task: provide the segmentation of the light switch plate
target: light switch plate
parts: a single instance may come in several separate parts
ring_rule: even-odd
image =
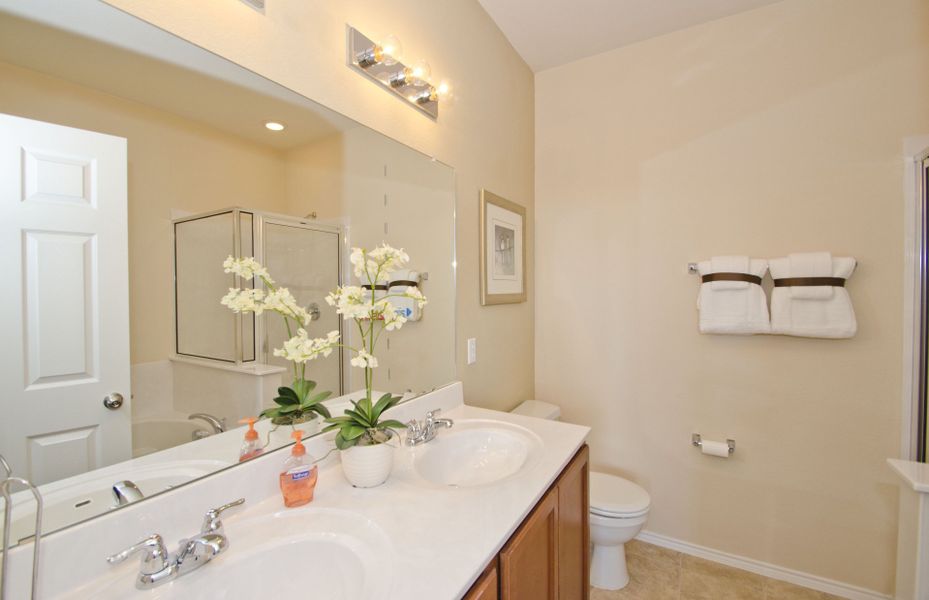
[[[477,360],[476,338],[469,338],[467,341],[467,364],[469,365],[474,364]]]

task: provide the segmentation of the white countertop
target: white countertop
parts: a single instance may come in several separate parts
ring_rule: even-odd
[[[929,493],[929,464],[903,460],[899,459],[888,459],[887,462],[892,468],[914,491],[922,493]]]
[[[442,417],[454,419],[491,419],[520,425],[538,435],[542,444],[537,460],[509,478],[487,486],[454,488],[423,484],[412,468],[412,458],[426,446],[397,448],[393,472],[386,484],[370,489],[355,489],[344,479],[336,452],[321,463],[314,501],[303,507],[285,509],[277,485],[277,476],[285,451],[259,458],[108,515],[67,529],[43,541],[42,598],[184,598],[185,579],[218,577],[217,567],[247,550],[235,540],[246,543],[244,529],[250,521],[275,515],[311,517],[336,512],[355,515],[384,533],[390,547],[388,593],[377,598],[404,600],[453,600],[464,595],[586,440],[590,428],[466,406],[461,403],[461,385],[455,384],[396,407],[390,415],[398,419],[420,418],[431,408],[443,407]],[[248,498],[245,506],[229,512],[224,521],[231,548],[199,570],[153,590],[139,591],[132,588],[138,565],[136,559],[111,568],[102,558],[157,531],[169,542],[194,533],[205,510],[241,496]],[[25,545],[11,554],[14,590],[28,590],[26,564],[31,558],[31,546]],[[321,435],[306,442],[309,453],[321,457],[332,443]],[[276,577],[273,564],[268,564],[269,583]],[[305,591],[312,597],[312,584]]]

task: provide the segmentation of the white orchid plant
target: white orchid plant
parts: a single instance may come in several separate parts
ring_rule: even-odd
[[[360,336],[358,347],[342,343],[339,331],[332,331],[326,337],[310,338],[305,330],[311,318],[296,302],[287,289],[276,287],[266,270],[252,258],[226,259],[225,270],[244,279],[259,277],[269,291],[231,288],[222,303],[237,312],[252,312],[259,314],[267,309],[283,315],[290,338],[273,353],[294,363],[294,391],[299,401],[307,383],[304,377],[306,362],[330,355],[335,348],[342,347],[354,354],[350,361],[352,366],[365,369],[365,396],[359,401],[352,401],[353,409],[346,410],[343,416],[333,417],[322,412],[329,424],[324,431],[339,429],[334,442],[340,449],[382,443],[390,438],[386,430],[403,428],[403,424],[394,420],[380,420],[381,414],[399,402],[402,397],[385,394],[375,403],[373,399],[373,374],[378,365],[375,350],[383,331],[397,331],[408,321],[391,300],[398,298],[410,298],[422,308],[428,302],[417,287],[410,286],[400,293],[377,293],[386,287],[392,273],[409,264],[409,256],[402,250],[383,244],[373,249],[353,248],[350,258],[355,276],[363,283],[359,286],[339,286],[325,298],[345,320],[354,320]],[[292,405],[279,402],[287,399],[283,393],[275,400],[281,407],[272,410],[285,411]],[[291,327],[291,319],[298,325],[295,335]],[[310,388],[299,404],[308,399]],[[325,409],[320,403],[310,405]]]
[[[274,351],[275,356],[285,356],[287,346],[300,337],[306,338],[305,327],[312,321],[308,311],[298,305],[296,300],[287,288],[277,286],[266,269],[252,257],[236,258],[229,256],[223,263],[224,271],[246,281],[252,281],[256,278],[260,279],[266,289],[248,288],[229,288],[228,294],[221,299],[221,304],[238,313],[252,313],[259,315],[266,311],[279,313],[283,318],[290,339],[285,343],[285,347]],[[332,394],[327,391],[313,394],[317,384],[305,378],[306,360],[287,359],[293,361],[293,381],[290,387],[278,387],[278,395],[274,400],[276,406],[263,410],[259,417],[269,418],[276,424],[296,424],[320,415],[327,418],[332,416],[322,402]],[[318,351],[326,357],[332,352],[332,348],[322,348]],[[292,332],[296,326],[297,336]]]

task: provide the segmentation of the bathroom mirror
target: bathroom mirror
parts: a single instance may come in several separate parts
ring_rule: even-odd
[[[313,338],[338,329],[350,341],[355,334],[323,299],[340,282],[356,284],[348,260],[351,246],[371,248],[385,242],[409,252],[411,273],[429,302],[420,317],[379,341],[375,389],[411,397],[455,380],[454,170],[281,86],[102,3],[79,2],[56,15],[35,15],[25,1],[0,14],[0,156],[5,174],[0,189],[0,244],[9,281],[0,321],[6,367],[0,371],[1,452],[17,474],[39,485],[45,499],[43,535],[236,464],[245,429],[238,421],[273,405],[277,387],[291,383],[290,364],[273,355],[287,335],[277,314],[237,316],[219,302],[235,281],[221,266],[227,255],[256,256],[314,318],[307,331]],[[306,377],[333,395],[327,404],[336,415],[364,388],[363,372],[349,364],[347,355],[334,354],[308,364]],[[14,495],[13,542],[31,537],[34,508],[24,494]],[[290,429],[264,421],[257,425],[266,452],[288,444]],[[311,435],[319,430],[318,422],[294,425]],[[113,204],[121,185],[126,205]]]

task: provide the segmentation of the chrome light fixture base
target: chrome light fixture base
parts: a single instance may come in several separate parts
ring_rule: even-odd
[[[378,44],[351,26],[347,26],[348,46],[347,65],[376,83],[387,91],[403,100],[407,104],[419,110],[433,119],[438,119],[438,96],[433,86],[424,82],[407,81],[406,74],[408,66],[399,61],[389,65],[379,62],[376,57]]]

